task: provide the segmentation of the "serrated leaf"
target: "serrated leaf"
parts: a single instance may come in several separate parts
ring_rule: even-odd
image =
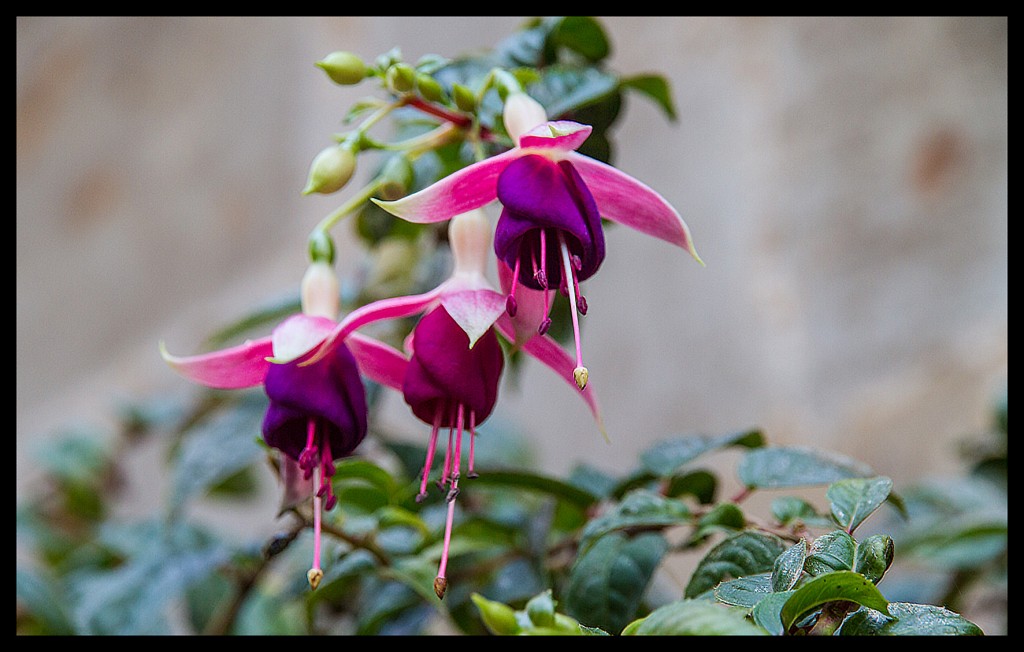
[[[617,531],[600,538],[583,554],[579,557],[570,572],[565,594],[566,613],[606,631],[619,631],[638,614],[641,598],[669,545],[660,534],[646,533],[631,539]]]
[[[621,86],[639,91],[653,100],[663,110],[670,120],[675,121],[677,117],[667,81],[662,75],[637,75],[631,77],[620,79]]]
[[[809,581],[794,591],[781,610],[780,616],[784,630],[788,631],[795,622],[810,611],[828,602],[840,600],[851,601],[887,614],[888,602],[871,581],[858,573],[843,570],[821,575]]]
[[[209,419],[192,428],[183,439],[171,471],[171,490],[169,494],[169,509],[173,512],[183,507],[190,499],[207,492],[217,484],[258,460],[263,454],[263,449],[256,443],[260,433],[260,425],[266,404],[265,397],[252,395],[245,397],[229,409],[217,412]]]
[[[845,636],[870,636],[874,635],[905,636],[943,635],[966,636],[977,636],[984,635],[982,629],[959,614],[939,606],[899,602],[888,603],[889,616],[873,609],[865,607],[858,610],[847,617],[837,634]]]
[[[778,557],[774,563],[771,578],[772,591],[777,592],[787,591],[794,587],[802,575],[807,549],[806,541],[802,539]]]
[[[832,514],[836,520],[850,534],[872,513],[882,504],[891,493],[893,482],[889,477],[879,476],[871,478],[850,478],[837,481],[831,484],[826,491]]]
[[[735,606],[751,608],[759,602],[768,594],[772,592],[771,573],[758,573],[722,582],[714,588],[714,595],[718,601]]]
[[[764,437],[760,430],[748,430],[720,436],[686,436],[669,439],[658,443],[641,453],[640,458],[641,467],[655,475],[663,477],[674,474],[684,465],[706,453],[731,446],[740,446],[748,448],[757,448],[764,445]]]
[[[810,575],[820,575],[839,570],[852,570],[855,558],[857,545],[855,540],[843,530],[834,530],[815,539],[812,543],[804,561],[804,568]]]
[[[631,624],[623,630],[622,635],[647,636],[762,636],[768,633],[745,618],[746,609],[700,600],[684,600],[661,606],[646,617]]]
[[[738,468],[738,475],[743,484],[750,488],[768,489],[829,484],[845,478],[858,477],[869,477],[875,475],[867,465],[836,453],[820,451],[805,447],[773,447],[753,450],[747,453],[741,461]]]
[[[771,571],[775,560],[786,548],[785,543],[777,536],[761,532],[749,531],[738,534],[719,543],[702,558],[691,577],[684,594],[688,598],[692,598],[712,588],[722,581]]]
[[[680,501],[664,497],[642,488],[629,493],[617,504],[600,516],[590,521],[583,529],[580,539],[580,554],[584,553],[593,542],[610,532],[627,528],[668,526],[689,523],[692,517],[688,507]]]
[[[769,593],[751,609],[751,616],[755,623],[773,635],[780,636],[785,633],[781,618],[781,610],[794,592],[793,590]]]

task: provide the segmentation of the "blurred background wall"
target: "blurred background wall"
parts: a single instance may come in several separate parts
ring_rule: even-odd
[[[585,360],[601,399],[611,443],[602,441],[581,401],[545,368],[528,363],[518,387],[505,387],[495,418],[507,419],[534,440],[541,469],[561,474],[582,461],[613,472],[633,467],[638,452],[664,437],[761,427],[773,444],[806,444],[856,457],[900,483],[958,468],[957,441],[987,427],[993,399],[1007,376],[1007,18],[753,18],[613,17],[602,19],[613,43],[612,68],[625,75],[656,72],[668,77],[679,119],[669,123],[655,105],[631,94],[614,137],[617,166],[661,192],[687,219],[706,269],[674,247],[622,228],[608,230],[609,254],[600,274],[583,287],[590,305],[584,328]],[[307,234],[342,199],[301,195],[310,160],[329,140],[350,104],[373,89],[336,87],[312,64],[334,49],[351,50],[369,60],[397,45],[409,61],[429,53],[453,56],[491,46],[522,24],[522,17],[84,18],[23,17],[16,19],[17,367],[17,471],[19,492],[32,475],[31,444],[69,425],[105,422],[122,399],[192,389],[159,359],[157,341],[188,354],[214,329],[296,289],[305,267]],[[357,269],[363,254],[344,226],[337,229],[341,278]],[[394,397],[394,421],[413,438],[426,434]],[[152,476],[134,495],[144,502],[161,489]]]

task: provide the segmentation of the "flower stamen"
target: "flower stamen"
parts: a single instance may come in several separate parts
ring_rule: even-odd
[[[577,302],[580,296],[578,283],[567,246],[563,235],[560,231],[558,235],[560,248],[562,253],[563,273],[567,278],[572,277],[576,301],[570,299],[569,303],[573,327],[576,355],[576,367],[573,372],[575,381],[581,392],[586,386],[589,374],[587,368],[583,365],[582,360]]]
[[[426,486],[428,481],[430,469],[432,466],[440,425],[442,408],[440,405],[435,412],[430,439],[426,454],[426,459],[423,471],[420,491],[416,498],[416,502],[422,502],[427,496]]]

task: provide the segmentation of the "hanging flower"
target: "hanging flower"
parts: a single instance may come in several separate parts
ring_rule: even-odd
[[[449,225],[449,239],[455,262],[452,275],[434,290],[420,295],[392,298],[371,303],[350,313],[305,364],[316,364],[321,357],[329,356],[334,344],[352,338],[355,329],[380,320],[422,315],[405,343],[406,356],[376,340],[372,351],[369,338],[356,338],[360,367],[379,382],[401,392],[414,415],[432,427],[417,500],[425,499],[437,443],[442,431],[448,429],[448,444],[439,483],[447,492],[448,510],[442,555],[434,591],[442,598],[448,585],[445,574],[461,471],[463,435],[469,435],[468,477],[474,477],[474,445],[477,426],[489,416],[495,404],[505,359],[495,331],[500,328],[508,339],[514,340],[514,324],[496,324],[506,316],[506,296],[494,290],[485,276],[491,229],[486,216],[479,210],[456,216]],[[571,362],[559,347],[527,346],[524,350],[559,371]],[[597,402],[591,389],[582,394],[600,424]]]
[[[336,278],[328,263],[312,263],[303,280],[302,313],[290,317],[276,327],[270,336],[211,353],[188,357],[172,356],[161,346],[162,357],[179,373],[198,384],[219,389],[238,389],[262,385],[269,399],[262,425],[262,435],[267,444],[284,454],[285,477],[293,475],[292,466],[297,466],[313,495],[314,507],[314,560],[307,577],[315,590],[323,574],[320,563],[321,531],[321,510],[331,510],[338,501],[332,492],[331,479],[335,472],[334,460],[351,455],[367,433],[367,407],[364,389],[355,357],[349,347],[341,341],[314,364],[306,364],[315,349],[336,326],[338,291]],[[356,335],[353,340],[361,340],[355,346],[361,352],[376,347]],[[272,365],[271,358],[282,362]]]
[[[542,107],[523,93],[513,93],[508,99],[504,116],[506,128],[517,144],[513,149],[463,168],[418,192],[395,201],[374,201],[396,216],[417,223],[440,222],[498,199],[503,208],[495,230],[494,249],[499,261],[512,270],[511,283],[507,289],[506,310],[510,317],[517,317],[519,288],[542,291],[544,311],[536,327],[542,336],[550,325],[550,290],[559,289],[569,297],[577,355],[571,376],[581,391],[585,388],[588,376],[580,348],[579,314],[586,314],[588,306],[578,284],[596,274],[606,254],[602,218],[617,222],[684,248],[700,263],[687,226],[678,213],[663,197],[643,183],[613,167],[575,151],[593,131],[590,126],[570,121],[547,121]]]

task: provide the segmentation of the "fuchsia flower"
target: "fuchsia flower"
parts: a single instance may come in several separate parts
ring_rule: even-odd
[[[358,328],[377,321],[419,314],[423,315],[404,344],[408,357],[384,344],[368,338],[357,338],[354,350],[361,368],[368,376],[402,393],[415,416],[432,427],[417,500],[424,499],[438,438],[442,429],[448,429],[448,446],[441,472],[440,487],[447,490],[448,511],[443,550],[434,591],[442,598],[448,583],[445,576],[456,498],[459,492],[463,435],[469,434],[468,477],[474,477],[474,445],[477,426],[489,416],[497,399],[504,359],[496,330],[515,342],[515,325],[506,319],[506,296],[494,290],[484,275],[490,240],[490,223],[480,210],[456,216],[449,225],[449,238],[455,261],[453,274],[442,284],[425,294],[380,300],[357,309],[345,317],[320,348],[305,364],[318,364],[320,359],[330,356],[334,346],[352,338]],[[549,344],[525,345],[524,350],[561,373],[572,365],[570,358],[548,337]],[[582,395],[600,425],[600,417],[594,392],[588,388]],[[528,300],[524,312],[533,310],[533,302]]]
[[[570,303],[576,347],[576,363],[571,372],[579,389],[586,387],[588,372],[583,365],[580,345],[578,315],[587,313],[587,304],[578,284],[596,274],[606,254],[602,218],[617,222],[684,248],[700,263],[687,226],[678,213],[661,195],[639,181],[613,167],[575,151],[591,133],[592,127],[570,121],[547,121],[542,107],[523,93],[510,94],[504,117],[507,129],[517,144],[513,149],[463,168],[412,195],[390,202],[373,200],[392,214],[415,223],[439,222],[497,200],[504,207],[495,229],[494,249],[500,263],[512,270],[506,289],[506,312],[515,319],[521,302],[517,297],[522,288],[543,292],[543,310],[535,327],[542,336],[550,324],[549,290],[558,288],[573,298]]]
[[[197,383],[217,389],[238,389],[263,385],[269,401],[262,425],[262,434],[267,444],[284,454],[285,477],[300,475],[287,466],[297,466],[314,497],[314,561],[308,576],[314,590],[322,577],[320,565],[320,541],[321,509],[331,510],[337,502],[330,484],[335,471],[334,460],[351,455],[367,433],[367,407],[364,389],[355,356],[342,341],[313,364],[307,364],[314,350],[338,324],[330,317],[337,313],[337,281],[327,263],[313,263],[303,281],[303,313],[290,317],[274,329],[271,336],[219,351],[190,357],[173,357],[161,346],[163,357],[177,372]],[[374,342],[362,342],[363,336],[353,335],[354,346],[361,351],[375,349]],[[270,355],[281,363],[271,364]]]

